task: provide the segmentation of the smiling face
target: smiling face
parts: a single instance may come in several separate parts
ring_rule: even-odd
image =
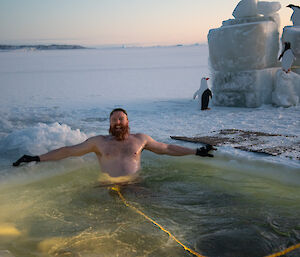
[[[116,140],[120,141],[124,140],[128,137],[129,133],[129,123],[127,115],[123,112],[121,111],[114,111],[110,118],[110,126],[109,133],[116,138]]]

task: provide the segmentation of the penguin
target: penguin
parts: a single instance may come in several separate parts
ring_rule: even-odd
[[[293,62],[295,58],[295,57],[292,51],[290,42],[285,42],[284,44],[285,46],[283,51],[279,57],[278,60],[282,59],[282,69],[287,73],[291,71],[291,69]]]
[[[293,23],[293,26],[300,26],[300,7],[292,4],[287,5],[289,6],[285,6],[291,8],[293,10],[293,14],[292,14],[290,19]]]
[[[212,94],[210,89],[209,89],[207,84],[207,80],[209,80],[209,78],[205,77],[204,76],[201,80],[200,88],[194,93],[193,99],[196,99],[194,98],[198,97],[198,102],[200,107],[201,105],[201,110],[209,110],[208,106],[209,102],[209,97],[212,98]]]
[[[210,110],[210,108],[208,108],[209,101],[209,97],[212,98],[212,93],[210,89],[208,87],[203,93],[201,99],[201,110]]]

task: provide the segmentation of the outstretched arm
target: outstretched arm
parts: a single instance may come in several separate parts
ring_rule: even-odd
[[[171,144],[167,144],[155,141],[154,139],[149,136],[146,136],[147,140],[144,149],[149,150],[157,154],[164,154],[174,156],[175,156],[196,155],[213,157],[214,156],[208,153],[211,150],[217,150],[210,145],[206,145],[205,147],[194,149],[189,148]]]
[[[18,166],[22,163],[24,162],[25,163],[35,161],[39,162],[40,161],[51,161],[60,160],[68,157],[75,156],[81,156],[88,153],[93,152],[97,152],[96,142],[95,138],[91,138],[81,143],[76,145],[59,148],[51,151],[45,154],[38,156],[34,156],[24,155],[14,163],[13,162],[13,166]]]
[[[82,143],[76,145],[63,147],[49,152],[45,154],[38,156],[40,157],[40,161],[51,161],[60,160],[68,157],[77,156],[81,156],[91,152],[95,152],[96,150],[96,146],[93,138],[89,139],[88,139]]]
[[[173,156],[177,156],[192,155],[196,154],[196,149],[192,149],[176,145],[162,143],[156,141],[150,137],[148,138],[150,138],[145,146],[145,150],[149,150],[157,154],[164,154]]]

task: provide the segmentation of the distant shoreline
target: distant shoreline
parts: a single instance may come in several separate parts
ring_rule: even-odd
[[[12,44],[0,44],[0,51],[4,51],[25,50],[67,50],[88,49],[115,49],[124,48],[122,49],[129,48],[157,48],[180,47],[207,46],[207,44],[205,43],[196,43],[192,44],[185,44],[157,45],[147,45],[123,44],[101,45],[97,45],[85,46],[79,45],[57,44],[22,44],[18,45]]]
[[[5,51],[12,50],[23,50],[21,49],[30,50],[68,50],[83,49],[87,49],[87,47],[85,47],[78,45],[69,45],[61,44],[63,45],[58,44],[44,45],[39,44],[37,45],[0,45],[0,50],[7,50]]]

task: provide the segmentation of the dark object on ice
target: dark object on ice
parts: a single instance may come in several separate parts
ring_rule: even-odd
[[[212,98],[212,93],[210,89],[208,87],[203,93],[201,99],[201,110],[205,110],[209,109],[208,106],[209,102],[209,98]]]
[[[300,160],[300,141],[298,136],[292,135],[288,135],[274,134],[262,132],[254,131],[248,131],[236,129],[225,129],[218,131],[213,131],[212,135],[199,137],[171,136],[172,139],[196,143],[209,144],[215,146],[228,145],[240,150],[275,156],[281,155],[290,158]],[[287,141],[284,145],[281,143]]]
[[[17,161],[13,163],[13,166],[18,166],[22,163],[24,162],[25,163],[31,162],[33,161],[40,162],[40,160],[39,156],[35,156],[23,155],[22,157],[17,160]]]
[[[204,157],[215,157],[211,154],[209,154],[209,151],[214,150],[218,150],[215,148],[210,144],[206,144],[204,147],[198,148],[197,147],[196,154],[196,155]]]

